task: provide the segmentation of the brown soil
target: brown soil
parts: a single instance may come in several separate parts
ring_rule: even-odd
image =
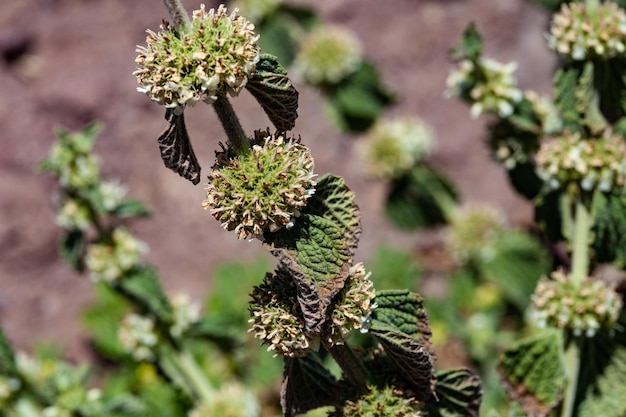
[[[57,256],[58,229],[54,224],[54,180],[36,172],[35,166],[49,151],[57,125],[77,130],[96,118],[106,124],[96,147],[106,174],[128,184],[131,194],[154,208],[154,218],[133,223],[133,228],[150,246],[149,260],[158,266],[168,290],[188,292],[198,297],[210,289],[212,270],[221,261],[251,258],[264,252],[257,244],[240,241],[221,230],[218,223],[200,208],[204,192],[162,167],[155,139],[165,127],[162,109],[134,90],[135,45],[144,43],[146,27],[156,30],[165,12],[160,0],[24,0],[0,2],[0,141],[0,324],[16,347],[30,350],[36,341],[49,340],[64,347],[67,358],[80,359],[88,353],[78,314],[91,302],[93,292],[89,280],[72,272]],[[486,54],[502,61],[519,60],[518,80],[522,87],[549,93],[554,59],[543,42],[548,15],[526,0],[397,0],[390,2],[367,0],[299,1],[314,6],[327,21],[345,25],[356,31],[364,42],[366,55],[378,66],[386,83],[399,94],[399,102],[386,113],[419,115],[432,124],[438,133],[438,146],[432,158],[433,164],[454,179],[465,202],[489,202],[502,208],[514,224],[530,219],[530,207],[511,191],[501,167],[490,161],[483,142],[486,117],[471,121],[467,106],[441,97],[450,64],[445,57],[449,48],[457,43],[465,26],[474,20],[487,38]],[[433,236],[397,231],[383,214],[384,186],[365,180],[353,147],[358,137],[340,134],[323,115],[321,95],[302,85],[297,85],[301,94],[299,117],[295,131],[313,149],[318,173],[331,172],[343,176],[354,190],[363,214],[364,230],[357,260],[365,260],[381,242],[414,250]],[[208,171],[217,142],[225,138],[214,114],[201,105],[186,113],[187,125],[202,166]],[[267,126],[269,122],[247,93],[233,102],[247,131]],[[189,10],[198,8],[200,1],[184,1]]]

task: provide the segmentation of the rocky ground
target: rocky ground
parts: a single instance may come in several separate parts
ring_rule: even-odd
[[[203,187],[195,187],[162,167],[155,139],[165,127],[162,108],[135,91],[135,45],[144,43],[146,28],[157,29],[166,12],[159,0],[6,0],[0,3],[0,200],[0,324],[17,347],[30,350],[36,341],[48,340],[61,345],[68,359],[79,359],[88,354],[78,315],[93,297],[90,280],[73,273],[57,256],[58,229],[54,224],[54,180],[36,172],[35,165],[45,156],[53,141],[55,128],[78,129],[94,119],[102,121],[105,127],[96,146],[106,175],[128,184],[130,192],[154,209],[154,217],[134,223],[132,227],[150,246],[149,260],[158,266],[168,290],[188,292],[199,297],[210,289],[212,270],[219,261],[248,259],[263,253],[259,245],[243,242],[221,230],[218,223],[202,209]],[[315,7],[326,21],[348,26],[362,38],[367,57],[378,66],[387,85],[398,93],[398,103],[387,111],[388,115],[412,114],[422,117],[435,127],[439,141],[431,162],[452,178],[460,190],[463,202],[488,202],[503,208],[512,224],[530,220],[530,206],[511,192],[501,168],[490,160],[483,143],[486,118],[471,120],[466,105],[442,97],[449,66],[446,53],[459,39],[466,25],[474,20],[486,37],[486,54],[501,61],[519,60],[518,79],[521,87],[549,93],[554,59],[543,42],[548,16],[528,0],[395,0],[389,3],[371,0],[298,1]],[[324,118],[321,95],[297,82],[301,100],[296,132],[312,148],[318,173],[329,172],[343,176],[355,192],[363,214],[364,231],[357,260],[366,260],[378,244],[384,243],[413,250],[432,236],[397,231],[383,216],[384,186],[366,180],[353,146],[359,137],[341,134]],[[224,135],[214,114],[201,105],[186,112],[187,125],[204,172],[212,164],[213,150]],[[246,92],[233,103],[247,131],[266,126],[269,122]],[[183,1],[189,10],[198,8],[200,1]]]

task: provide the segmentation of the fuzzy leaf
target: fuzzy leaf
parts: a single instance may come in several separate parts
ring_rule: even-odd
[[[173,109],[167,109],[165,117],[169,124],[169,126],[158,138],[160,153],[165,166],[191,182],[195,185],[199,184],[200,178],[201,168],[194,153],[184,120],[184,114],[176,115]]]
[[[299,94],[291,82],[287,75],[287,71],[280,65],[276,57],[268,54],[263,54],[256,66],[256,72],[246,85],[246,87],[259,103],[268,116],[270,120],[277,130],[282,131],[290,131],[295,125],[295,120],[297,119],[298,99]]]
[[[599,107],[599,97],[595,88],[594,75],[594,63],[587,62],[581,75],[578,81],[578,85],[575,94],[577,101],[577,111],[581,114],[583,124],[589,128],[590,132],[597,134],[601,133],[608,125],[606,120],[602,114]]]
[[[337,404],[339,389],[339,384],[329,371],[313,356],[310,355],[302,358],[286,358],[285,362],[283,380],[281,388],[281,404],[284,417],[292,417],[310,410],[324,406]]]
[[[555,105],[561,114],[564,127],[572,131],[580,131],[580,115],[577,109],[578,105],[577,93],[578,81],[581,72],[578,67],[572,66],[559,70],[555,75],[554,79],[555,101]]]
[[[173,320],[173,313],[172,308],[162,288],[158,275],[154,269],[146,266],[137,268],[123,278],[120,282],[116,284],[125,296],[129,298],[144,310],[144,312],[152,314],[162,321],[168,323]]]
[[[378,306],[371,315],[371,326],[369,332],[380,342],[396,370],[415,391],[421,395],[421,400],[429,400],[434,394],[435,377],[433,371],[433,366],[436,356],[434,349],[430,343],[431,331],[428,325],[428,316],[423,304],[423,300],[420,295],[406,290],[390,290],[379,292],[376,297],[376,302]]]
[[[14,352],[8,341],[5,336],[1,328],[0,329],[0,376],[11,376],[17,374]]]
[[[85,247],[85,237],[83,231],[77,229],[75,230],[71,230],[63,236],[60,245],[60,253],[62,258],[74,269],[78,271],[82,271],[82,257]]]
[[[562,332],[558,330],[551,330],[532,337],[517,341],[500,356],[499,369],[510,398],[520,404],[525,413],[539,417],[547,416],[560,402],[565,381],[565,371],[563,362],[562,341]]]
[[[265,234],[265,246],[291,271],[298,289],[298,299],[304,314],[306,327],[309,332],[318,333],[326,318],[326,311],[332,299],[343,287],[361,231],[359,210],[354,201],[354,195],[339,176],[325,175],[318,181],[316,192],[298,218],[293,228]]]
[[[102,282],[96,286],[96,300],[83,314],[82,320],[89,332],[92,345],[102,354],[107,358],[116,360],[123,358],[127,355],[127,351],[120,342],[118,336],[119,324],[129,308],[129,303]]]
[[[457,200],[457,194],[451,182],[440,173],[424,164],[420,164],[414,167],[410,173],[394,181],[385,204],[386,213],[392,222],[401,229],[412,230],[419,228],[438,225],[446,223],[446,210],[450,204]]]
[[[473,22],[468,25],[463,34],[461,42],[459,46],[451,50],[450,53],[453,58],[466,58],[474,60],[479,58],[483,47],[483,40],[474,23]]]
[[[147,415],[148,411],[146,405],[138,398],[132,395],[126,393],[122,393],[112,398],[108,399],[104,403],[104,415],[111,416],[136,417],[141,417]]]
[[[118,217],[122,218],[143,217],[148,216],[152,214],[151,210],[146,206],[139,200],[135,199],[124,199],[114,210],[112,214]]]
[[[371,63],[364,61],[356,71],[338,84],[328,88],[325,108],[332,121],[343,131],[360,132],[367,130],[375,122],[382,111],[394,101],[394,95],[384,86],[376,69]]]
[[[593,230],[594,237],[593,248],[597,262],[615,263],[622,268],[626,266],[626,194],[609,195],[599,192],[594,195],[593,206],[593,211],[595,219]]]
[[[591,339],[586,339],[581,352],[581,358],[585,358],[581,363],[578,395],[582,396],[582,401],[579,406],[578,417],[623,417],[626,413],[626,334],[621,326],[611,336],[607,331],[603,331]]]
[[[480,377],[472,371],[466,368],[457,368],[437,372],[436,375],[437,380],[435,389],[439,402],[427,404],[428,412],[429,417],[478,417],[482,396],[482,387]]]

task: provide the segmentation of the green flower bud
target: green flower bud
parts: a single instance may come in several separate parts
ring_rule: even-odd
[[[263,344],[269,345],[268,351],[275,351],[274,356],[303,357],[311,352],[313,342],[310,336],[305,333],[305,325],[297,298],[297,291],[294,281],[287,271],[279,269],[275,274],[267,273],[261,285],[254,287],[249,309],[252,318],[248,322],[252,324],[249,332],[253,333],[255,338],[260,339]]]
[[[91,278],[96,282],[102,280],[109,282],[116,280],[135,267],[139,264],[141,255],[147,251],[147,246],[126,230],[122,228],[117,228],[113,231],[111,242],[93,244],[88,247],[85,259],[86,266],[90,273]]]
[[[371,273],[366,273],[362,262],[350,267],[349,276],[345,283],[343,288],[333,305],[329,320],[325,323],[325,327],[322,334],[325,343],[330,345],[343,344],[350,334],[355,329],[359,329],[363,332],[367,332],[369,325],[367,320],[373,310],[376,306],[374,302],[375,294],[373,284],[369,279]]]
[[[70,230],[84,230],[88,229],[91,223],[91,215],[88,207],[79,201],[71,198],[67,198],[62,203],[58,211],[56,218],[56,224],[61,227]]]
[[[373,177],[387,179],[392,179],[406,174],[431,151],[434,141],[434,134],[432,128],[420,118],[402,117],[376,122],[361,145],[360,150],[369,174]]]
[[[403,391],[393,387],[387,386],[383,388],[373,387],[369,387],[369,391],[363,395],[356,401],[347,401],[345,405],[341,411],[330,414],[329,417],[415,417],[424,417],[426,414],[420,410],[424,407],[414,397],[405,397]]]
[[[155,350],[160,338],[156,330],[154,319],[136,314],[129,314],[123,319],[118,332],[118,337],[120,342],[127,352],[137,361],[151,361],[155,359]]]
[[[235,97],[253,74],[260,55],[260,49],[257,45],[258,36],[254,32],[254,25],[237,14],[237,9],[228,16],[226,8],[221,4],[216,12],[213,8],[206,12],[202,4],[200,10],[193,11],[193,21],[184,27],[174,29],[164,22],[159,33],[148,30],[147,47],[137,46],[138,56],[135,61],[141,66],[134,73],[140,86],[137,90],[146,94],[153,100],[169,108],[178,108],[180,112],[186,103],[192,105],[201,100],[209,104],[214,102],[218,96],[228,93]]]
[[[588,277],[578,285],[572,281],[571,277],[562,270],[557,270],[551,274],[552,280],[545,277],[540,280],[531,299],[530,319],[540,327],[544,328],[548,326],[562,328],[570,330],[574,336],[584,336],[591,338],[602,328],[612,328],[619,317],[622,307],[622,300],[616,292],[604,282]]]
[[[308,148],[300,144],[299,139],[285,137],[281,134],[273,135],[263,131],[256,131],[253,139],[251,152],[237,156],[233,149],[222,146],[222,152],[216,153],[217,161],[214,165],[206,188],[207,196],[202,205],[222,224],[224,229],[236,232],[239,239],[247,239],[261,236],[265,231],[273,232],[284,227],[292,227],[302,208],[314,192],[314,161]]]
[[[507,64],[503,64],[488,58],[480,58],[476,61],[466,59],[461,61],[458,68],[450,73],[446,81],[447,89],[445,93],[446,97],[458,97],[472,104],[471,109],[471,115],[474,119],[484,112],[497,114],[504,119],[513,114],[515,104],[519,103],[523,97],[522,91],[517,88],[517,81],[513,74],[517,67],[517,63],[513,62]]]
[[[608,1],[594,8],[593,11],[589,10],[584,2],[564,2],[559,12],[554,15],[551,24],[548,39],[548,44],[551,49],[574,60],[580,60],[596,58],[611,58],[624,55],[626,48],[626,13],[615,2]]]
[[[536,156],[536,167],[537,175],[547,183],[553,189],[565,189],[569,184],[576,183],[581,190],[592,192],[596,188],[603,192],[609,192],[616,188],[623,188],[626,177],[626,145],[622,137],[607,131],[602,138],[582,138],[579,133],[571,133],[565,132],[561,136],[549,137],[543,140]]]
[[[317,28],[303,39],[294,63],[294,71],[303,75],[304,79],[311,84],[319,86],[329,84],[337,84],[358,69],[362,61],[362,47],[357,37],[347,29],[336,26],[327,25]]]
[[[450,247],[452,252],[456,258],[463,262],[476,258],[483,261],[487,261],[493,258],[496,252],[496,236],[503,230],[505,223],[505,219],[502,213],[494,207],[488,206],[468,206],[460,209],[455,212],[450,222],[449,237]]]
[[[260,413],[260,407],[253,393],[239,384],[228,384],[223,386],[214,394],[209,402],[204,402],[197,406],[190,412],[189,417],[213,417],[217,416],[232,417],[257,417]]]

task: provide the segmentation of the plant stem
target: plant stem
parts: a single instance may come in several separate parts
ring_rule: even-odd
[[[217,99],[213,104],[214,108],[231,144],[238,155],[244,155],[250,152],[250,143],[232,106],[226,96],[219,94]]]
[[[198,396],[204,403],[211,401],[214,397],[215,390],[207,380],[205,375],[200,371],[200,367],[193,357],[190,352],[183,348],[177,352],[177,356],[176,358],[180,368]]]
[[[592,219],[589,211],[583,201],[579,197],[576,202],[574,232],[572,238],[573,242],[572,261],[572,268],[571,279],[575,285],[580,285],[588,275],[589,261],[589,243],[590,231],[593,219]]]
[[[347,379],[358,389],[365,389],[368,381],[372,380],[367,370],[348,344],[336,345],[328,347],[325,347],[341,368]]]
[[[579,339],[577,338],[571,340],[565,354],[565,361],[567,381],[566,391],[564,395],[562,408],[561,411],[561,417],[570,417],[574,416],[574,408],[576,396],[578,378],[580,366],[580,352]]]
[[[163,0],[164,5],[166,8],[169,15],[173,22],[175,28],[178,29],[189,23],[189,17],[187,13],[180,0]]]

